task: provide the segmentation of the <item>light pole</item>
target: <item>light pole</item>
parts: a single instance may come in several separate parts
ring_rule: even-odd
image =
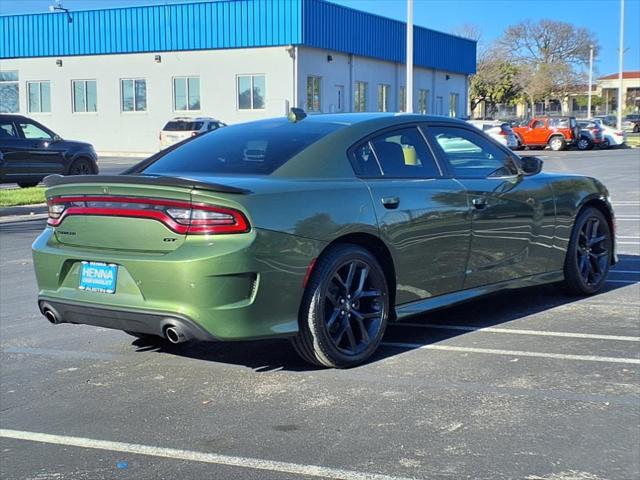
[[[408,113],[413,113],[413,0],[407,0],[407,22],[406,55],[407,53],[406,62],[406,106],[405,111]]]
[[[619,70],[618,75],[619,83],[618,87],[617,116],[617,129],[622,130],[623,90],[623,66],[624,44],[624,0],[620,0],[620,24],[619,47]]]
[[[593,61],[593,45],[590,45],[589,69],[589,84],[588,99],[587,118],[591,118],[592,114],[591,112],[592,106],[592,83]]]

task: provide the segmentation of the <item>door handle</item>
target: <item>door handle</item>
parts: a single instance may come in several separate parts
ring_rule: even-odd
[[[476,209],[481,210],[485,209],[487,206],[487,201],[486,199],[481,197],[477,197],[472,200],[473,205]]]
[[[400,200],[398,197],[393,196],[391,197],[383,197],[382,199],[382,203],[385,208],[390,209],[395,209],[399,206]]]

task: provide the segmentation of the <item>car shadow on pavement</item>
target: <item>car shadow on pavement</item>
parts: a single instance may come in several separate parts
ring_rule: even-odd
[[[560,312],[552,312],[556,308],[574,304],[585,304],[602,302],[624,304],[621,300],[605,300],[609,293],[640,282],[640,255],[620,255],[620,261],[609,274],[610,280],[603,291],[596,295],[589,297],[570,295],[558,284],[545,285],[514,290],[508,290],[465,303],[419,315],[396,323],[390,323],[381,346],[368,363],[369,364],[425,346],[442,342],[452,338],[472,333],[476,328],[493,327],[509,323],[537,314],[564,315]],[[161,340],[152,343],[139,339],[133,342],[139,352],[153,351],[206,361],[239,365],[251,368],[256,372],[291,371],[311,371],[321,369],[306,363],[300,359],[287,339],[265,340],[248,342],[190,343],[173,345]],[[457,328],[448,329],[449,325]]]

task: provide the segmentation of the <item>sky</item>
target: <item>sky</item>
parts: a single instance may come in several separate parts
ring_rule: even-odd
[[[592,31],[597,35],[601,48],[600,54],[593,64],[596,77],[618,72],[618,54],[620,7],[620,0],[414,0],[414,24],[446,32],[452,32],[464,24],[473,24],[482,32],[481,42],[487,45],[500,36],[507,27],[524,20],[554,19],[569,22]],[[640,70],[640,0],[625,0],[625,44],[624,70]],[[335,3],[400,20],[406,20],[406,0],[331,0]],[[185,0],[62,0],[63,6],[72,10],[155,4],[185,3]],[[46,12],[54,0],[0,0],[0,14]]]

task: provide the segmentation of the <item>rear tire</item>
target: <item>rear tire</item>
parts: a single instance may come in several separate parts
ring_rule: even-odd
[[[39,183],[39,181],[32,181],[28,182],[19,182],[17,183],[20,188],[29,188],[37,186]]]
[[[389,299],[387,282],[383,271],[376,259],[366,249],[350,244],[339,244],[332,247],[318,259],[304,294],[300,310],[300,332],[292,341],[294,349],[307,362],[325,367],[342,368],[354,366],[364,362],[373,354],[379,345],[386,328],[389,312]]]
[[[611,265],[613,241],[609,225],[604,215],[596,208],[588,207],[579,214],[575,222],[565,260],[564,271],[565,285],[571,293],[581,295],[593,295],[603,288],[606,282],[606,278]]]
[[[563,137],[559,136],[553,136],[548,142],[549,147],[553,151],[561,151],[565,149],[566,147],[566,143]]]

